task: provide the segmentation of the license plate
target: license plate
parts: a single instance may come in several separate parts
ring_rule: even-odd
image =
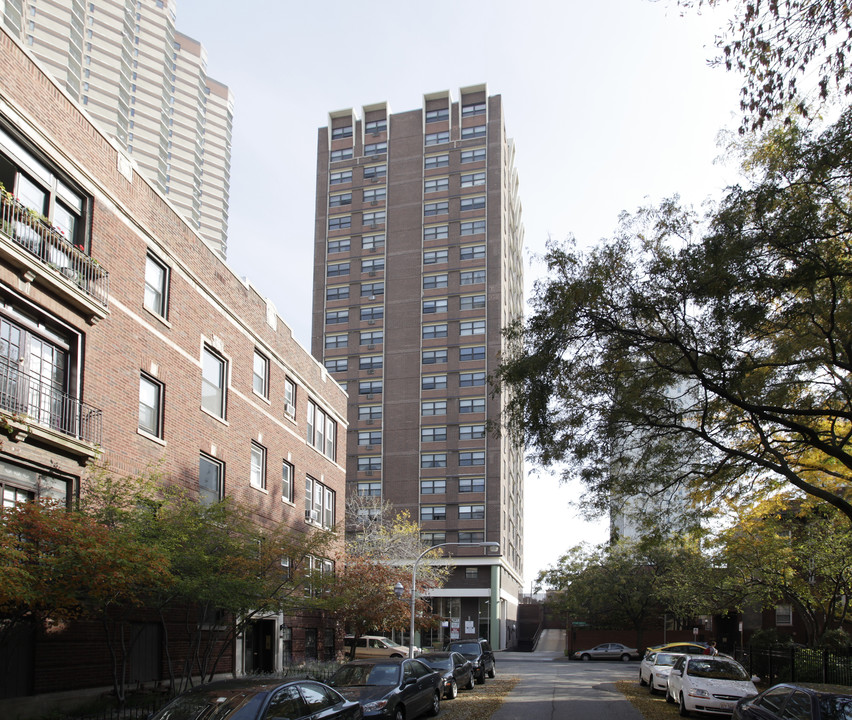
[[[722,710],[730,710],[732,711],[734,707],[734,703],[726,702],[721,702],[718,707]]]

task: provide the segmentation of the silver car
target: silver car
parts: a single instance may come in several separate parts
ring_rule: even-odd
[[[591,649],[575,651],[573,658],[584,661],[588,661],[594,659],[628,661],[634,659],[639,659],[640,655],[638,649],[629,647],[619,643],[602,643]]]

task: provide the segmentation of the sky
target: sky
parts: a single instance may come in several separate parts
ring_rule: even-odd
[[[543,273],[539,260],[549,236],[560,241],[572,236],[583,246],[614,235],[619,215],[675,195],[697,207],[737,179],[736,168],[720,162],[719,132],[737,128],[739,78],[707,63],[717,53],[713,40],[725,23],[720,10],[682,16],[673,0],[461,0],[344,2],[337,0],[177,0],[177,29],[205,45],[208,75],[229,86],[235,97],[227,263],[272,301],[296,338],[309,350],[318,128],[328,125],[328,112],[386,101],[392,113],[421,108],[423,95],[483,83],[491,94],[502,94],[507,134],[514,139],[525,230],[525,282],[528,292]],[[528,592],[536,575],[578,542],[602,543],[608,537],[608,521],[584,522],[570,504],[581,488],[560,484],[554,473],[542,470],[528,474],[525,501],[525,588]]]

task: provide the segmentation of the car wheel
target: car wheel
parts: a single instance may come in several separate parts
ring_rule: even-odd
[[[405,720],[405,715],[402,706],[397,706],[394,712],[394,720]]]
[[[622,654],[621,658],[620,658],[622,662],[627,662],[631,660],[631,658],[629,654],[625,653],[626,654]]]
[[[428,712],[428,716],[436,716],[439,714],[440,710],[441,695],[440,691],[436,691],[433,696],[432,702]]]
[[[665,692],[665,696],[666,702],[670,704],[674,704],[676,700],[672,697],[667,688]]]
[[[580,656],[581,661],[587,662],[590,661],[591,657],[589,654],[585,653]]]
[[[496,673],[496,665],[494,662],[491,666],[490,670],[488,672],[488,677],[492,679],[495,677]]]
[[[639,676],[639,685],[643,687],[647,685],[647,682],[643,679],[642,672],[640,669]]]
[[[484,684],[485,680],[485,673],[484,668],[477,673],[476,678],[476,683],[479,684]]]
[[[455,699],[458,694],[458,686],[456,680],[453,678],[450,683],[450,687],[447,690],[445,695],[447,699]]]
[[[689,717],[691,712],[687,709],[685,705],[683,693],[681,691],[679,702],[679,712],[680,716],[685,717]]]
[[[652,674],[649,678],[648,684],[649,692],[651,695],[655,695],[656,691],[654,687],[654,679]]]
[[[398,653],[395,653],[390,655],[391,658],[401,658],[404,656]]]
[[[475,685],[475,681],[473,672],[471,671],[469,674],[469,678],[468,683],[466,686],[466,690],[470,690],[474,689]]]

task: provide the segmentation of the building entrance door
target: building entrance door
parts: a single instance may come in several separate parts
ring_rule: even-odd
[[[250,622],[245,629],[244,644],[244,669],[246,673],[271,673],[275,671],[275,621],[271,619],[263,619]]]

